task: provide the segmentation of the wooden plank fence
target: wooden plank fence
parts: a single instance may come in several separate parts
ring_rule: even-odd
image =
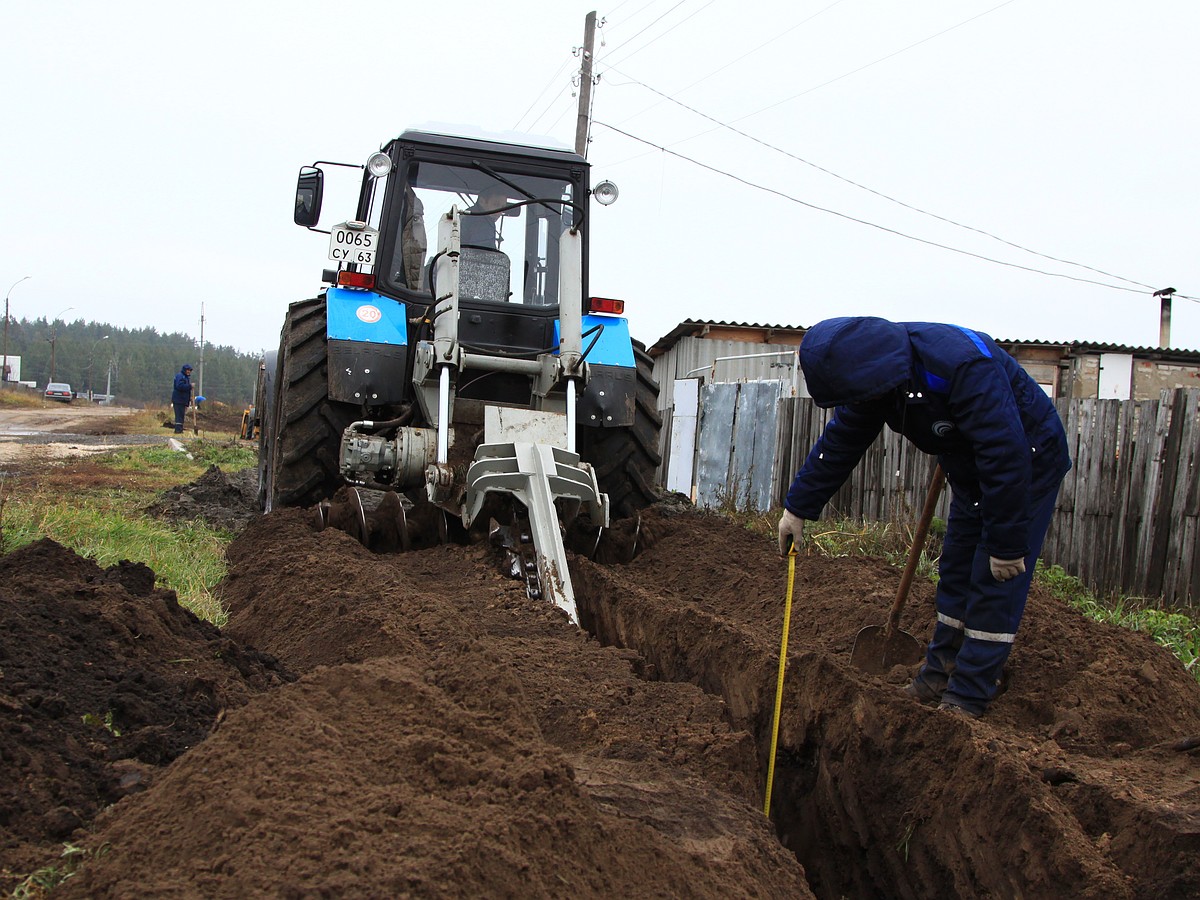
[[[1200,389],[1165,390],[1158,401],[1062,400],[1056,404],[1067,431],[1074,467],[1064,480],[1042,558],[1081,578],[1097,594],[1160,597],[1168,604],[1200,603]],[[726,395],[718,391],[703,399],[701,416],[710,434],[697,475],[698,501],[713,506],[717,497],[733,495],[762,508],[780,505],[792,478],[833,412],[800,397],[779,400],[773,466],[764,464],[763,433],[771,425],[769,416],[760,416],[753,431],[732,417],[737,407],[744,418],[749,412],[743,393]],[[826,517],[910,523],[919,515],[935,462],[887,428],[825,511]],[[944,517],[948,510],[948,494],[942,497],[937,514]]]
[[[919,516],[932,478],[936,460],[886,428],[824,510],[824,518],[914,524]],[[781,403],[773,484],[774,505],[781,506],[793,477],[833,414],[833,410],[819,408],[808,398],[785,398]],[[948,513],[949,495],[947,490],[940,501],[935,514],[944,518]]]
[[[1058,563],[1099,593],[1159,597],[1170,603],[1197,603],[1200,595],[1200,389],[1165,391],[1159,401],[1078,400],[1059,402],[1075,465],[1064,481],[1044,553],[1046,560]]]

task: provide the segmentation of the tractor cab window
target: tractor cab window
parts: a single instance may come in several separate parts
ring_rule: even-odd
[[[557,305],[559,240],[563,231],[571,227],[578,214],[565,202],[574,200],[570,181],[501,172],[490,173],[474,168],[461,168],[435,163],[421,163],[411,166],[401,195],[400,234],[395,242],[390,279],[422,293],[430,291],[430,263],[439,250],[439,221],[455,206],[460,212],[459,294],[461,299],[543,306]]]

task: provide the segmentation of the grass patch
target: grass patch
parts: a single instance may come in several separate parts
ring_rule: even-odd
[[[901,567],[905,566],[915,531],[915,523],[866,523],[848,520],[812,520],[805,523],[805,546],[802,551],[831,558],[850,557],[882,557],[892,564]],[[777,527],[783,509],[777,509],[764,513],[756,510],[725,505],[719,508],[720,514],[773,541],[777,540]],[[929,538],[918,562],[917,577],[926,577],[936,582],[942,536],[945,532],[945,520],[935,517],[930,526]]]
[[[145,516],[132,496],[89,496],[80,501],[59,500],[48,505],[24,503],[10,496],[4,506],[3,547],[6,552],[46,536],[107,568],[125,559],[144,563],[155,571],[157,585],[175,590],[182,602],[197,615],[222,626],[227,615],[212,592],[226,572],[224,550],[233,536],[194,522],[182,527]]]
[[[163,489],[196,480],[212,463],[231,473],[255,463],[253,451],[232,442],[194,440],[187,443],[193,459],[164,447],[138,447],[56,465],[31,477],[6,479],[0,482],[0,550],[7,552],[47,536],[104,567],[126,560],[143,562],[156,572],[158,586],[175,590],[181,602],[197,615],[222,626],[228,616],[212,591],[226,574],[225,548],[234,535],[198,522],[178,525],[148,516],[142,511]]]
[[[175,479],[170,481],[170,485],[192,480],[214,464],[228,474],[257,465],[257,454],[255,449],[234,439],[221,440],[205,438],[196,438],[185,442],[188,453],[180,453],[165,445],[132,448],[113,452],[107,461],[107,465],[116,472],[128,473],[156,481]]]
[[[1108,600],[1098,599],[1077,577],[1069,575],[1060,566],[1048,566],[1039,560],[1034,582],[1045,587],[1056,597],[1094,620],[1146,633],[1179,658],[1187,671],[1200,682],[1200,624],[1182,613],[1155,608],[1138,598],[1118,597]],[[899,568],[905,564],[915,526],[907,524],[822,520],[805,524],[806,552],[829,557],[880,556]],[[718,512],[755,532],[775,541],[782,508],[765,513],[733,507],[722,507]],[[935,517],[930,529],[930,539],[918,565],[917,577],[926,577],[936,583],[941,540],[945,532],[945,521]]]
[[[42,408],[45,402],[42,396],[22,389],[6,389],[0,389],[0,408]]]
[[[146,407],[136,410],[120,419],[120,429],[123,433],[136,434],[164,434],[163,422],[173,422],[174,413],[167,407],[147,405]]]

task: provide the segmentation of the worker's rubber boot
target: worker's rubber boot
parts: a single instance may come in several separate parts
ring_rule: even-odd
[[[937,677],[929,678],[926,672],[917,676],[912,682],[904,686],[902,690],[905,695],[923,705],[934,706],[938,705],[948,682],[945,677]]]
[[[982,712],[978,712],[947,700],[944,700],[938,704],[938,710],[950,713],[950,714],[967,718],[976,719],[982,715]]]

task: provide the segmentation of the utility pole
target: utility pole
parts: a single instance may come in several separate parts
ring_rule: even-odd
[[[201,306],[200,329],[200,345],[198,369],[198,381],[197,390],[195,396],[204,396],[204,327],[205,323],[204,308],[204,304],[202,301]]]
[[[586,158],[588,139],[591,93],[593,81],[593,52],[596,23],[596,11],[587,13],[585,21],[585,33],[580,76],[578,114],[575,147],[577,153]]]
[[[56,351],[57,329],[56,323],[63,314],[74,309],[74,307],[69,307],[56,314],[50,325],[50,338],[48,339],[51,345],[50,377],[49,382],[55,381],[56,375]]]

